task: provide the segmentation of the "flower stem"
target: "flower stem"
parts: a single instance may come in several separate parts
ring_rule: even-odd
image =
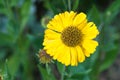
[[[63,70],[61,76],[61,80],[64,80],[65,69],[66,67],[64,65]]]
[[[68,0],[68,9],[70,12],[71,8],[71,0]]]

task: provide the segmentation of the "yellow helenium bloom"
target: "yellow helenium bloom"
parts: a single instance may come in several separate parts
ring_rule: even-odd
[[[69,65],[75,66],[78,65],[78,62],[83,62],[85,59],[85,57],[89,57],[90,55],[91,54],[95,52],[97,45],[98,47],[98,42],[94,40],[93,40],[99,33],[99,32],[96,26],[93,22],[87,22],[86,15],[87,14],[82,13],[82,12],[78,14],[77,13],[72,11],[68,12],[66,10],[66,12],[55,15],[53,19],[47,24],[47,28],[49,28],[45,30],[44,43],[43,41],[44,48],[50,56],[52,56],[54,60],[57,60],[62,63],[66,65],[66,66]]]

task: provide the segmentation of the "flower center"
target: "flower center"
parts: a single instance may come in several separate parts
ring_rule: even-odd
[[[82,35],[80,30],[76,27],[71,26],[69,27],[68,27],[62,31],[61,38],[62,42],[66,45],[70,47],[74,47],[78,45],[80,43],[81,39],[82,36],[80,35]]]

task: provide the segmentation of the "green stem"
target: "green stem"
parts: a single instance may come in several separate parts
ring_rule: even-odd
[[[70,12],[71,8],[71,0],[68,0],[68,9]]]
[[[61,80],[64,80],[65,68],[67,67],[64,66],[61,76]]]
[[[47,73],[50,74],[51,70],[50,66],[46,63],[46,65]]]

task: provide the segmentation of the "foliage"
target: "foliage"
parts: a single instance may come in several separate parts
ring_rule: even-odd
[[[118,49],[120,46],[119,39],[120,26],[119,22],[120,18],[116,17],[120,15],[120,0],[115,0],[111,2],[111,0],[105,0],[110,3],[106,5],[106,6],[101,3],[105,3],[104,2],[103,0],[58,0],[57,1],[53,0],[0,0],[0,76],[3,76],[3,80],[98,80],[101,72],[107,69],[112,65],[118,54]],[[56,14],[66,11],[67,10],[72,10],[77,12],[81,12],[82,11],[86,13],[87,13],[89,21],[94,21],[99,29],[100,33],[99,37],[97,39],[99,42],[99,47],[98,47],[96,52],[84,62],[83,63],[79,63],[79,65],[74,67],[70,66],[65,67],[64,65],[56,61],[50,64],[40,64],[38,57],[35,55],[38,53],[39,49],[43,49],[42,42],[43,42],[45,26],[49,20],[51,18]],[[43,22],[42,19],[47,20],[47,22]],[[100,2],[101,4],[97,4]]]

